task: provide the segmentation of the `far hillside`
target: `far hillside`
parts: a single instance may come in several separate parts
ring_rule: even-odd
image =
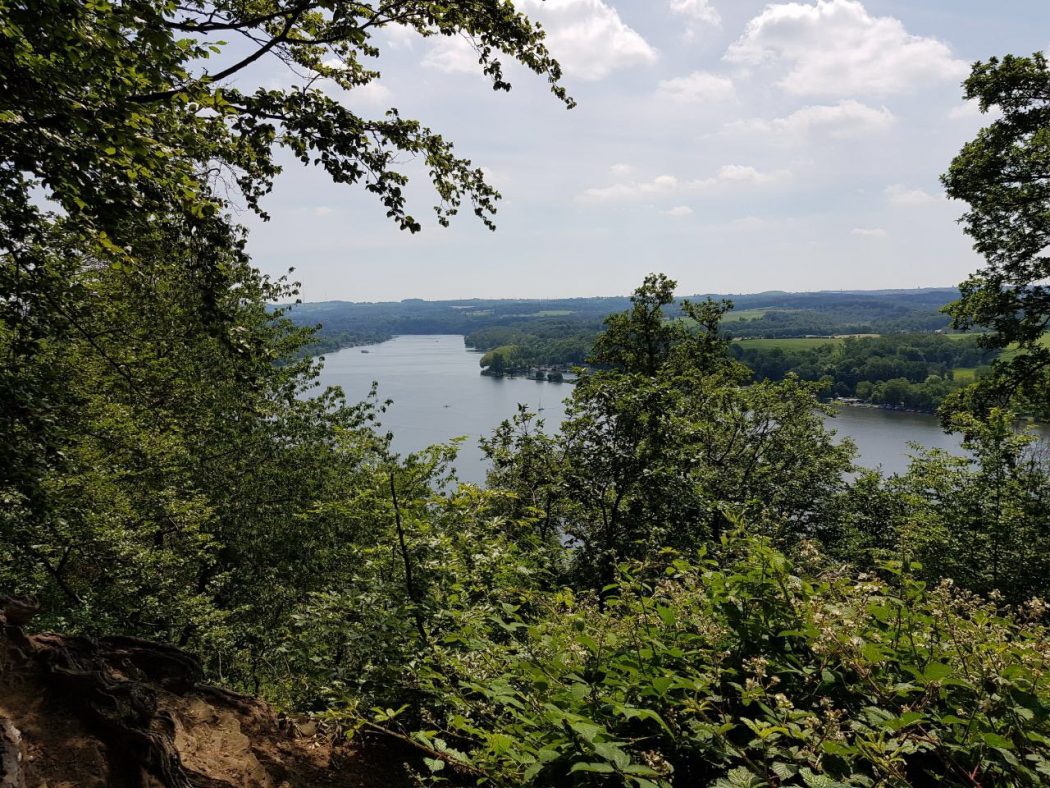
[[[573,357],[581,344],[588,346],[607,315],[630,307],[627,296],[560,299],[475,299],[440,301],[410,300],[366,303],[335,301],[295,305],[290,315],[300,325],[320,325],[319,353],[343,347],[380,341],[399,334],[464,334],[470,345],[486,351],[534,337],[546,342],[571,340],[572,349],[564,348]],[[946,331],[950,322],[941,309],[960,295],[955,287],[930,289],[793,293],[774,291],[755,294],[702,294],[687,297],[693,300],[708,298],[732,300],[734,307],[723,325],[728,333],[737,338],[829,337],[838,335],[921,333]],[[578,359],[566,357],[562,361],[570,362]]]
[[[974,334],[952,334],[944,307],[959,296],[954,288],[797,293],[775,292],[740,295],[694,295],[689,300],[728,299],[735,306],[722,320],[723,333],[733,340],[731,355],[751,368],[755,380],[780,381],[790,375],[824,384],[823,395],[890,408],[933,413],[948,395],[986,373],[999,352],[980,347]],[[332,302],[296,305],[291,314],[299,323],[322,326],[312,352],[320,354],[346,346],[377,342],[399,334],[464,334],[466,345],[478,351],[482,374],[558,380],[586,361],[608,314],[629,308],[628,297],[541,300],[404,301],[393,303]],[[669,320],[684,320],[679,303],[665,314]]]

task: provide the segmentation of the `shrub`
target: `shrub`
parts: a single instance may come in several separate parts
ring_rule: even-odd
[[[519,607],[505,601],[462,609],[422,661],[413,681],[426,699],[404,719],[415,721],[414,739],[434,751],[430,763],[436,779],[458,767],[488,784],[672,786],[1009,785],[1041,785],[1050,780],[1050,694],[1046,672],[1050,654],[1039,601],[1012,617],[946,583],[930,589],[899,566],[887,565],[879,577],[855,577],[827,570],[808,576],[761,540],[734,536],[694,563],[666,553],[660,561],[621,567],[619,580],[598,596],[557,591]]]

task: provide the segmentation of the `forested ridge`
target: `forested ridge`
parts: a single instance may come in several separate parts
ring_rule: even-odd
[[[565,299],[471,299],[447,301],[428,301],[417,299],[383,303],[324,302],[297,304],[288,315],[301,326],[319,326],[321,337],[360,334],[466,334],[470,345],[488,350],[495,346],[486,333],[501,330],[539,336],[582,334],[592,339],[601,329],[604,318],[629,306],[628,296]],[[852,334],[932,332],[949,328],[950,319],[942,310],[960,295],[954,287],[910,290],[797,293],[766,293],[735,295],[708,294],[688,296],[694,300],[707,298],[732,300],[736,311],[728,315],[724,328],[733,336],[766,338]]]
[[[741,340],[730,351],[750,368],[757,379],[779,380],[792,373],[806,380],[827,382],[821,396],[856,399],[885,407],[934,413],[948,395],[986,372],[1000,352],[979,346],[980,334],[947,334],[951,319],[944,310],[959,294],[957,290],[931,289],[926,290],[837,293],[768,293],[739,296],[691,296],[732,302],[719,329],[728,337]],[[594,298],[551,300],[479,300],[432,302],[415,299],[383,304],[326,303],[297,305],[290,314],[297,323],[316,327],[319,334],[307,352],[319,355],[347,347],[382,341],[401,334],[464,334],[467,347],[479,351],[484,375],[560,376],[585,363],[608,315],[627,306],[628,299]],[[686,319],[680,306],[686,298],[668,306],[667,319]]]
[[[603,321],[557,431],[524,409],[483,442],[492,467],[485,487],[457,483],[452,471],[454,444],[396,457],[378,423],[383,402],[349,403],[338,388],[317,392],[316,333],[288,316],[297,286],[254,269],[234,208],[264,212],[280,149],[375,197],[400,229],[421,230],[406,201],[405,155],[424,161],[442,224],[464,209],[491,225],[499,194],[441,135],[394,112],[368,121],[311,84],[318,75],[349,89],[376,79],[377,30],[396,23],[420,35],[467,35],[493,88],[509,89],[500,59],[513,58],[550,85],[554,100],[572,106],[540,29],[510,3],[157,2],[153,0],[0,0],[0,582],[5,622],[86,637],[65,650],[5,626],[5,642],[41,657],[54,693],[96,726],[111,766],[132,769],[132,784],[205,785],[170,751],[175,729],[135,660],[144,638],[157,643],[165,691],[182,692],[186,664],[219,686],[223,703],[245,705],[226,689],[255,694],[291,714],[310,714],[334,735],[397,741],[419,756],[388,767],[423,784],[694,786],[1044,785],[1050,778],[1050,647],[1045,600],[1050,588],[1050,467],[1015,424],[1015,410],[1047,407],[1050,349],[1041,343],[1048,317],[1050,70],[1042,54],[976,63],[964,93],[995,115],[944,174],[946,192],[969,206],[963,225],[986,260],[950,308],[953,328],[978,330],[980,347],[999,354],[985,375],[947,395],[939,410],[945,425],[964,434],[967,456],[922,452],[906,474],[889,478],[854,468],[852,445],[835,441],[821,418],[820,383],[791,374],[755,380],[726,337],[730,306],[720,299],[675,299],[676,282],[653,273]],[[274,56],[304,80],[289,88],[250,88],[251,63]],[[0,769],[19,762],[8,720],[0,718]],[[110,674],[91,666],[101,652],[122,654]],[[220,43],[235,36],[258,47],[245,56]],[[32,607],[32,621],[8,617]]]

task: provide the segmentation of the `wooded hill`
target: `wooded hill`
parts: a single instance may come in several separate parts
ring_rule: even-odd
[[[482,330],[500,327],[551,338],[598,333],[606,316],[630,307],[628,296],[558,299],[477,299],[434,301],[409,299],[398,302],[351,302],[337,301],[297,304],[288,312],[292,320],[303,326],[320,326],[321,349],[329,351],[340,345],[360,344],[400,334],[464,334],[482,351],[507,343],[493,340]],[[727,299],[735,305],[722,324],[729,335],[767,338],[818,335],[926,332],[948,329],[950,318],[941,310],[960,296],[957,288],[933,288],[909,290],[837,291],[790,293],[773,291],[754,294],[701,294],[687,297],[692,300]]]

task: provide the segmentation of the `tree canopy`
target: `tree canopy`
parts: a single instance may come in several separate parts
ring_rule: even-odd
[[[399,226],[415,231],[420,225],[407,212],[395,155],[408,152],[423,158],[439,196],[438,215],[444,222],[468,199],[482,221],[489,221],[497,195],[468,160],[455,156],[451,144],[416,121],[402,118],[392,109],[383,120],[367,120],[317,87],[321,78],[348,89],[365,85],[380,75],[365,62],[380,56],[376,32],[395,24],[425,35],[465,35],[477,48],[479,64],[497,89],[508,89],[499,55],[503,52],[550,80],[554,94],[571,105],[559,83],[560,69],[543,47],[542,32],[508,2],[439,3],[430,1],[351,3],[302,0],[253,3],[49,0],[43,3],[4,2],[0,9],[0,67],[3,91],[0,112],[3,151],[4,232],[13,241],[29,230],[34,210],[29,190],[36,181],[63,212],[99,233],[112,233],[114,218],[127,210],[146,210],[161,202],[200,216],[222,211],[219,185],[236,188],[254,210],[278,171],[272,154],[277,145],[290,149],[301,161],[323,167],[336,182],[361,183],[381,200]],[[292,87],[246,91],[230,81],[265,56],[287,65]]]
[[[1047,250],[1050,245],[1050,70],[1045,55],[1037,53],[1029,57],[1007,56],[977,63],[964,84],[966,99],[978,102],[981,111],[992,115],[992,121],[965,145],[942,178],[949,196],[970,204],[961,221],[986,265],[962,284],[962,298],[951,310],[957,328],[984,327],[992,331],[982,339],[990,347],[1006,348],[1015,345],[1020,351],[996,364],[1001,373],[976,391],[978,402],[1003,405],[1013,396],[1033,398],[1037,405],[1045,408],[1050,349],[1040,343],[1050,323],[1050,255]]]
[[[387,462],[382,437],[362,429],[374,419],[377,403],[349,406],[339,391],[314,391],[317,363],[301,356],[311,332],[295,327],[274,304],[297,297],[295,284],[263,276],[251,266],[233,210],[242,205],[266,218],[262,202],[279,170],[278,149],[376,196],[398,227],[415,233],[422,226],[405,203],[406,159],[420,160],[437,194],[436,217],[443,225],[466,204],[489,227],[499,196],[476,167],[439,134],[392,109],[376,121],[354,111],[352,90],[339,101],[322,88],[326,82],[348,90],[377,79],[378,31],[396,25],[422,36],[465,36],[477,49],[479,65],[497,90],[509,90],[501,59],[508,56],[549,80],[553,94],[571,107],[539,28],[507,2],[444,3],[418,0],[366,3],[314,0],[174,3],[163,0],[46,0],[42,4],[0,0],[0,446],[0,585],[40,596],[53,624],[90,630],[134,632],[242,655],[248,666],[278,614],[311,590],[300,581],[326,576],[323,542],[350,540],[347,523],[324,509],[352,479]],[[252,65],[264,58],[276,60],[288,74],[287,88],[252,87]]]

